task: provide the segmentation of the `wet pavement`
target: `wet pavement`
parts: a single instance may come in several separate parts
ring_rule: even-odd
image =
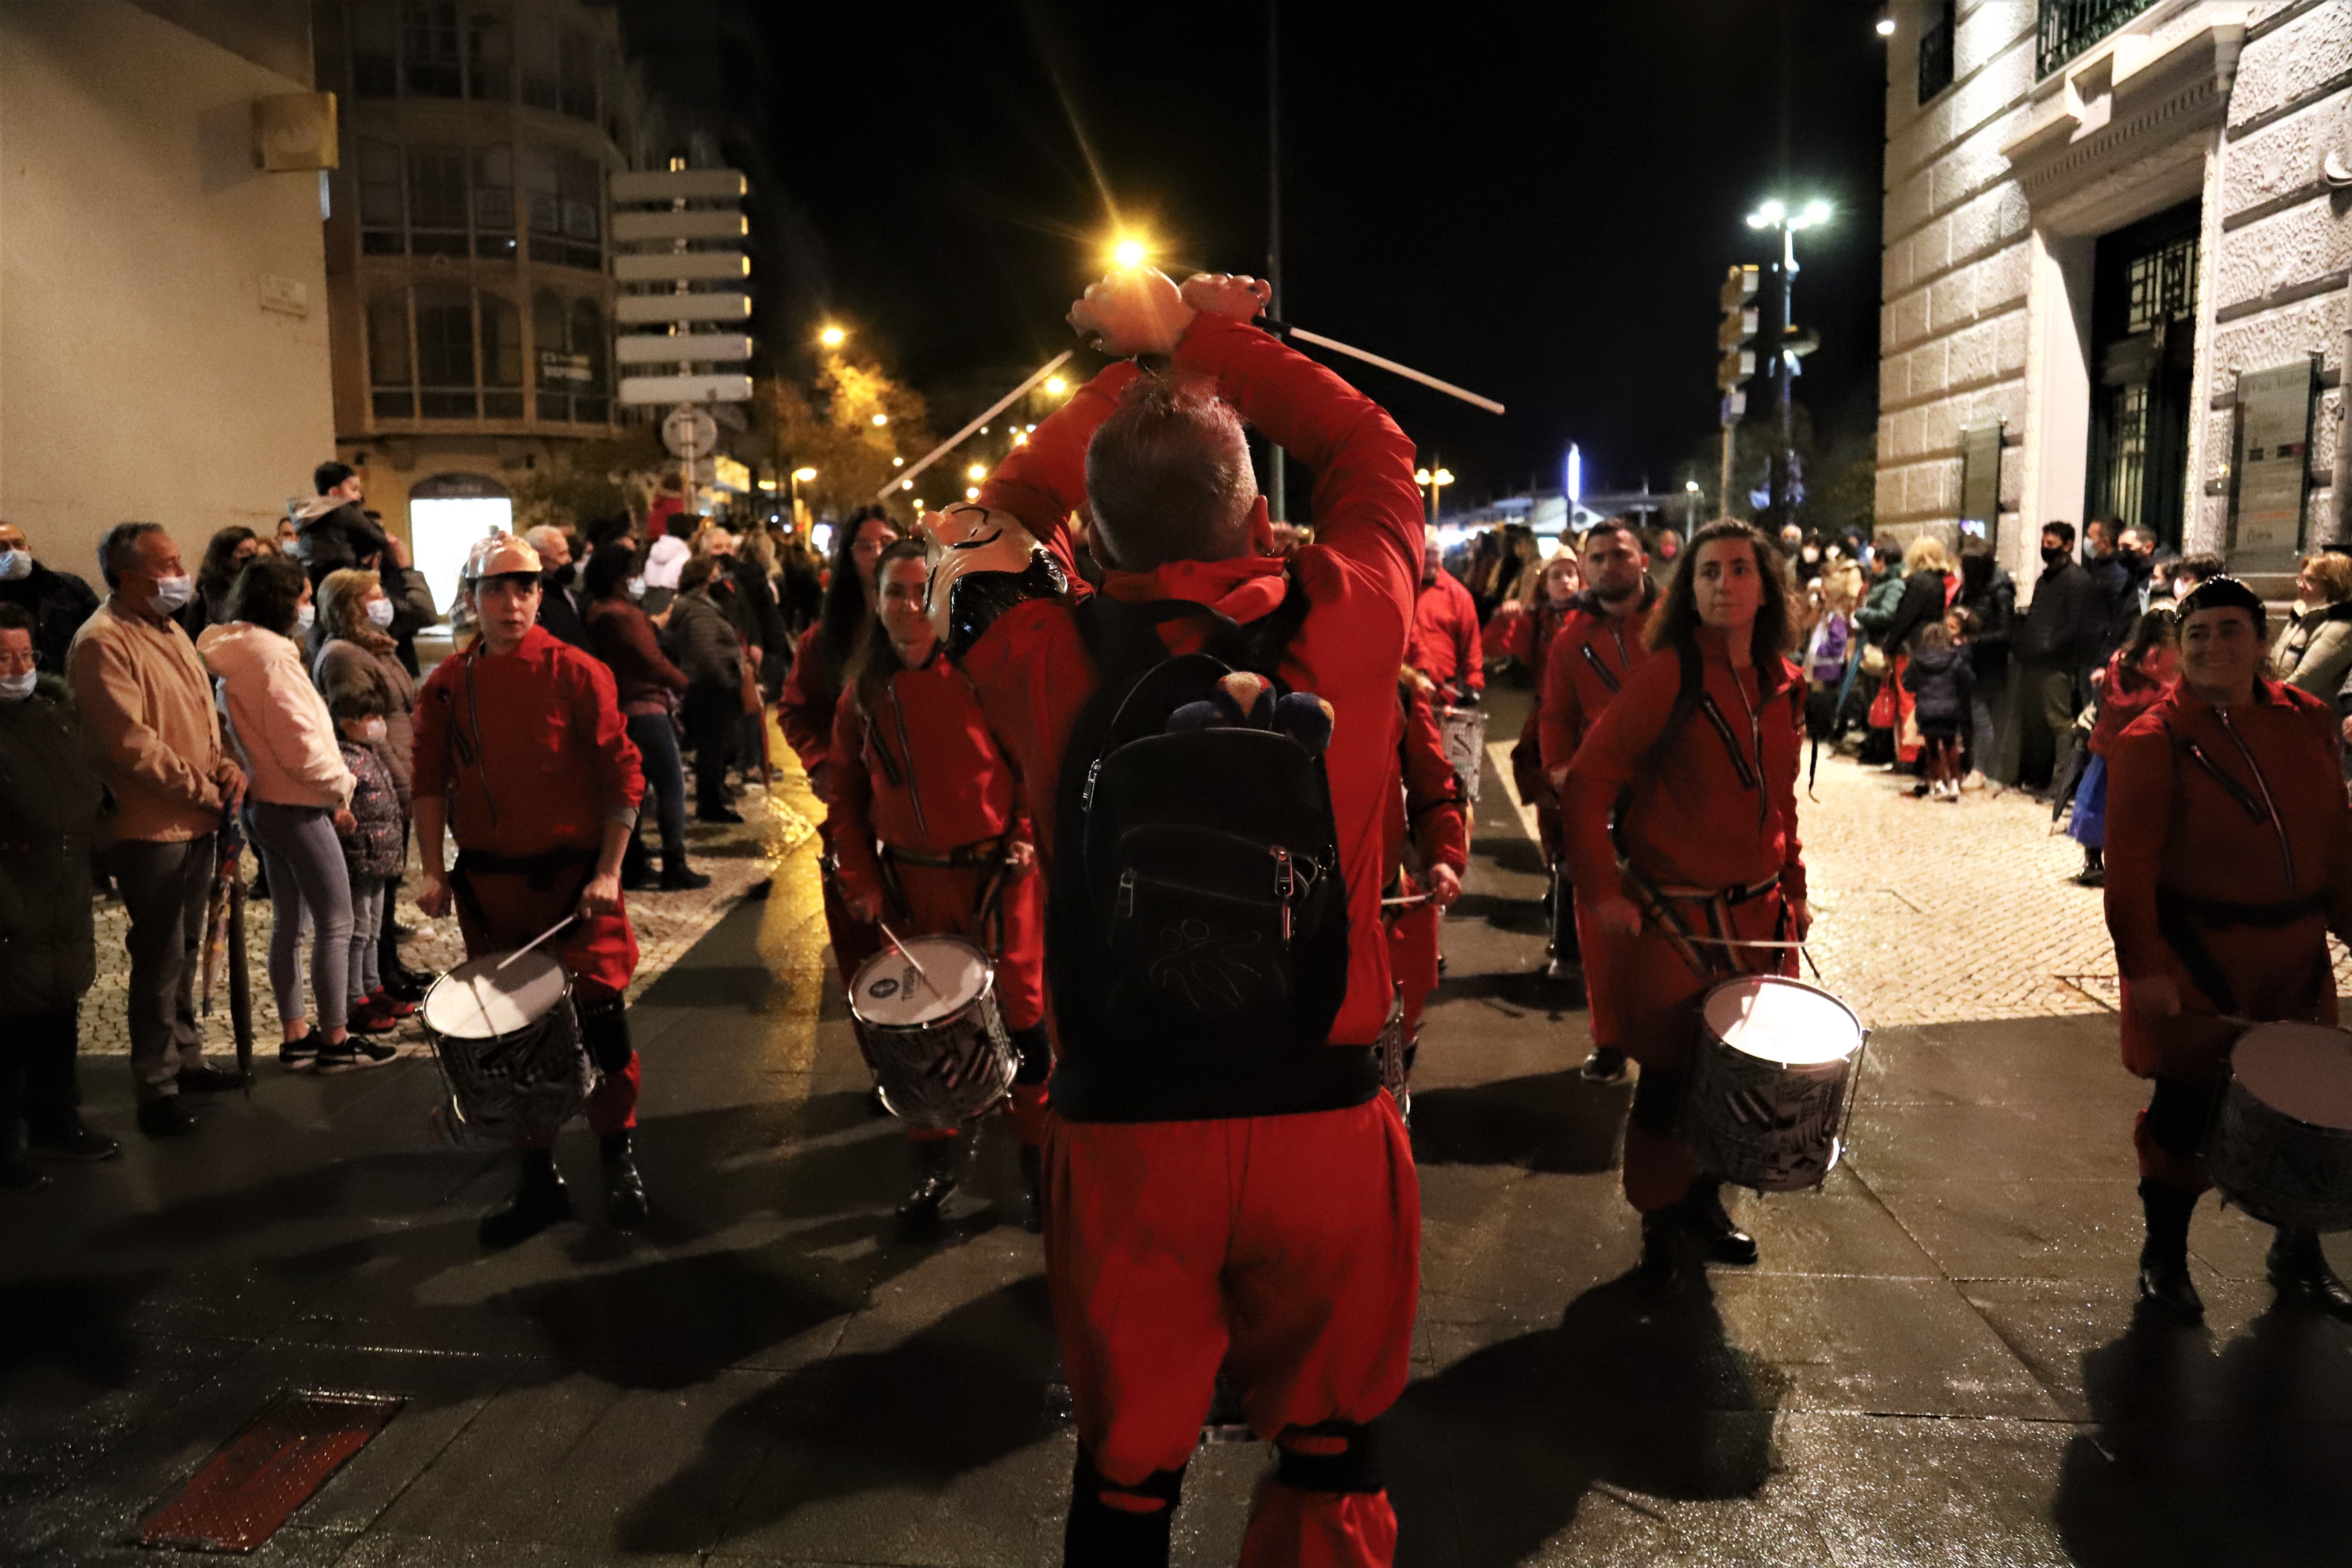
[[[1011,1137],[992,1128],[942,1237],[919,1245],[895,1236],[888,1212],[909,1168],[903,1140],[868,1114],[837,981],[824,963],[811,843],[783,848],[770,898],[740,903],[643,993],[632,1015],[646,1068],[641,1159],[657,1217],[633,1237],[598,1222],[593,1144],[575,1131],[560,1151],[581,1217],[506,1255],[482,1257],[472,1226],[508,1181],[498,1153],[436,1145],[426,1128],[439,1083],[422,1060],[324,1080],[268,1070],[252,1098],[216,1101],[196,1138],[155,1145],[131,1132],[127,1089],[103,1063],[88,1074],[93,1121],[126,1140],[126,1157],[0,1208],[0,1563],[168,1563],[134,1544],[142,1521],[282,1393],[310,1389],[396,1396],[402,1408],[253,1558],[285,1564],[1036,1564],[1055,1562],[1072,1447],[1034,1240],[1020,1229]],[[1850,1162],[1821,1193],[1738,1200],[1764,1261],[1715,1273],[1709,1294],[1658,1295],[1630,1276],[1638,1239],[1612,1169],[1628,1090],[1583,1084],[1584,1018],[1533,976],[1543,945],[1536,852],[1491,774],[1465,904],[1448,925],[1449,977],[1426,1026],[1413,1113],[1425,1204],[1423,1296],[1412,1383],[1384,1428],[1403,1563],[1486,1568],[1519,1563],[2343,1564],[2352,1543],[2352,1330],[2273,1307],[2261,1271],[2266,1230],[2208,1202],[2191,1237],[2210,1322],[2190,1332],[2137,1322],[2130,1294],[2138,1222],[2128,1129],[2145,1093],[2116,1064],[2113,1017],[2094,1011],[1901,1025],[1875,1036]],[[1264,1449],[1222,1442],[1200,1450],[1177,1523],[1180,1562],[1231,1563]],[[1965,923],[1948,929],[1948,963],[2002,936]]]

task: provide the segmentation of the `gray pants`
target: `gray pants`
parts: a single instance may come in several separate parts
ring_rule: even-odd
[[[352,938],[349,946],[349,977],[347,996],[353,1005],[373,994],[379,986],[378,952],[387,882],[381,877],[349,877],[352,909]]]
[[[268,960],[269,981],[282,1020],[310,1017],[302,991],[301,926],[306,914],[314,928],[310,976],[318,1005],[313,1025],[320,1031],[332,1031],[347,1026],[353,904],[341,847],[329,812],[323,808],[257,803],[248,811],[256,843],[265,856],[274,917]]]
[[[126,944],[131,962],[127,1012],[134,1088],[141,1101],[175,1095],[177,1073],[203,1067],[204,1044],[194,1013],[194,993],[207,899],[215,871],[215,839],[209,834],[180,843],[126,839],[106,851],[106,862],[124,901],[129,922]]]

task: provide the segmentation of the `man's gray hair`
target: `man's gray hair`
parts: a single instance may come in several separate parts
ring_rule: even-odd
[[[98,548],[97,558],[100,574],[110,592],[119,587],[121,572],[133,562],[138,546],[136,542],[143,535],[163,531],[163,525],[153,521],[128,521],[114,525],[102,539]]]

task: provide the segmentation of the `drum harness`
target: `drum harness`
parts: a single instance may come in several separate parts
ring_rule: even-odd
[[[925,853],[878,840],[877,864],[888,900],[902,912],[910,909],[893,867],[898,864],[935,868],[985,869],[991,873],[975,898],[974,916],[983,930],[999,916],[1002,898],[1011,874],[1009,854],[1013,839],[1007,832],[935,853]],[[916,816],[919,830],[928,837],[928,824],[914,775],[914,752],[894,683],[887,688],[905,773],[882,739],[873,714],[859,705],[866,743],[887,782],[906,791]],[[957,675],[977,700],[977,692],[961,667],[955,667]],[[994,946],[1001,951],[1004,938],[1000,929]],[[838,851],[834,857],[837,872]]]

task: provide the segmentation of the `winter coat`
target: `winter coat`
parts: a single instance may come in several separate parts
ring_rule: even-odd
[[[726,612],[701,592],[681,595],[673,604],[663,639],[668,658],[687,677],[691,687],[740,690],[741,654],[735,629]]]
[[[347,872],[353,879],[383,879],[401,875],[404,868],[404,805],[397,796],[390,774],[373,747],[346,739],[340,742],[339,752],[356,783],[349,807],[356,822],[354,831],[341,838]]]
[[[1915,695],[1915,713],[1921,729],[1951,730],[1966,722],[1970,710],[1976,676],[1965,645],[1934,649],[1917,649],[1908,656],[1902,684]]]
[[[296,520],[303,563],[314,588],[328,574],[340,569],[372,565],[379,560],[386,548],[387,539],[379,524],[356,501],[341,501],[320,496],[299,510]]]
[[[1875,640],[1888,653],[1916,649],[1920,631],[1941,621],[1955,584],[1950,574],[1923,570],[1906,577],[1894,613]]]
[[[577,573],[569,565],[541,573],[541,595],[537,623],[568,646],[590,652],[590,640],[582,609],[572,595]]]
[[[106,795],[84,747],[72,705],[61,681],[45,677],[30,699],[0,704],[0,1016],[58,1011],[73,1006],[94,983],[96,970],[90,857]]]
[[[386,737],[372,748],[391,779],[404,819],[410,815],[414,742],[415,683],[393,649],[376,650],[338,637],[326,642],[311,665],[315,683],[331,709],[338,700],[356,700],[363,706],[379,704],[386,723]]]
[[[1873,640],[1878,640],[1894,619],[1905,590],[1905,581],[1899,572],[1891,572],[1870,588],[1855,616],[1856,622]]]
[[[110,596],[74,637],[68,659],[75,708],[115,807],[106,826],[110,841],[185,842],[218,828],[224,808],[218,776],[228,754],[211,681],[194,647],[177,626],[123,613]]]
[[[1976,625],[1968,640],[1973,667],[1979,682],[1999,679],[2008,668],[2015,616],[2016,585],[2005,569],[1989,556],[1963,558],[1961,571],[1963,584],[1956,605],[1975,616]],[[1971,559],[1983,562],[1981,572],[1969,571]]]
[[[591,603],[586,616],[591,651],[614,673],[619,707],[625,717],[666,715],[671,712],[673,694],[683,694],[689,683],[685,674],[663,653],[653,622],[636,605],[618,596]]]
[[[2036,583],[2033,597],[2012,633],[2012,651],[2021,663],[2084,670],[2105,656],[2104,642],[2109,607],[2097,584],[2079,564],[2064,559],[2056,566],[2046,568]]]
[[[2325,700],[2333,698],[2352,670],[2352,600],[2315,607],[2288,620],[2270,651],[2274,678]]]
[[[338,738],[325,701],[305,671],[299,649],[291,639],[245,621],[207,628],[197,648],[218,682],[220,705],[250,783],[249,796],[255,803],[334,809],[347,806],[356,783],[341,757]]]
[[[98,610],[99,597],[81,578],[70,574],[53,571],[36,561],[26,577],[11,580],[0,579],[0,604],[15,605],[34,618],[33,644],[38,671],[61,677],[65,674],[67,655],[76,632]]]

